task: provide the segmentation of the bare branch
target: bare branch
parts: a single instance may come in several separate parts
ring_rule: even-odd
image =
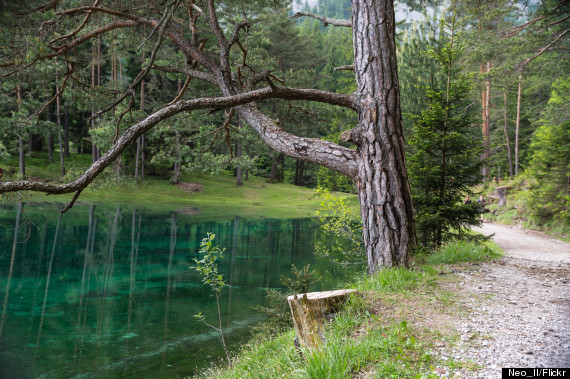
[[[195,10],[205,19],[208,24],[210,23],[210,20],[203,10],[196,5],[192,1],[191,7]]]
[[[153,65],[152,68],[165,72],[174,73],[179,73],[184,74],[190,77],[198,79],[215,85],[217,84],[216,80],[213,76],[203,72],[197,70],[193,70],[188,68],[182,68],[168,67]]]
[[[516,35],[528,27],[548,17],[548,15],[542,15],[531,20],[521,25],[510,27],[505,34],[504,38],[510,38]],[[568,0],[561,0],[556,7],[551,10],[550,13],[554,12],[561,8],[564,4],[568,2]],[[551,26],[563,21],[569,17],[567,16],[549,25]]]
[[[188,86],[190,82],[192,77],[188,75],[183,86],[180,91],[177,95],[168,105],[174,104],[175,103],[180,100],[186,91]]]
[[[336,67],[332,70],[334,71],[338,71],[345,70],[354,71],[354,65],[345,65],[337,67]]]
[[[92,14],[92,11],[88,11],[81,24],[73,31],[65,35],[56,38],[49,42],[48,45],[50,46],[58,41],[73,37],[80,31],[82,30],[85,25],[86,25]],[[96,0],[92,7],[96,7],[100,4],[100,0]]]
[[[341,20],[329,18],[317,15],[313,13],[309,12],[298,12],[289,18],[299,18],[304,16],[311,17],[317,19],[321,21],[324,27],[328,26],[329,24],[335,26],[348,27],[352,27],[352,21],[350,20]]]
[[[549,24],[548,23],[548,27],[551,27],[552,26],[563,22],[569,18],[570,18],[570,15],[568,15],[564,17],[563,18],[553,22]]]
[[[570,31],[570,29],[568,29],[562,33],[558,36],[548,45],[539,51],[538,53],[522,62],[518,63],[515,67],[519,70],[521,70],[530,62],[541,55],[549,49],[560,39],[566,34]]]
[[[77,190],[72,199],[67,205],[65,208],[60,211],[61,214],[65,213],[70,209],[72,208],[82,191],[82,189],[78,190],[78,192]]]

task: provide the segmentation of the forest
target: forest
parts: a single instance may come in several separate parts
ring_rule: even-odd
[[[359,194],[370,271],[379,265],[405,264],[417,243],[423,246],[439,246],[445,240],[462,235],[450,231],[454,225],[462,231],[474,222],[477,209],[445,205],[458,203],[479,184],[514,179],[531,190],[528,201],[536,222],[568,222],[570,138],[569,121],[568,2],[547,0],[413,1],[398,3],[395,12],[390,1],[361,6],[348,0],[290,1],[133,1],[19,2],[4,0],[0,16],[1,34],[0,71],[3,97],[0,106],[0,152],[3,193],[25,190],[76,194],[70,208],[83,189],[99,176],[136,184],[153,175],[178,184],[181,173],[234,173],[238,187],[250,174],[278,182]],[[60,178],[50,182],[26,175],[26,161],[35,157],[60,164]],[[389,25],[376,36],[361,33],[377,12]],[[375,204],[384,204],[384,211],[373,210]]]
[[[167,377],[381,377],[496,377],[501,367],[568,367],[568,243],[522,229],[531,226],[567,240],[570,233],[570,2],[565,0],[0,0],[0,298],[0,377]],[[343,308],[327,309],[310,345],[292,327],[299,319],[291,304],[314,290],[343,294]]]

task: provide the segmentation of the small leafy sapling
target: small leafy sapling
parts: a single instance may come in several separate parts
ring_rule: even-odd
[[[200,274],[203,284],[209,286],[215,294],[218,313],[218,327],[207,322],[201,312],[193,316],[206,325],[215,330],[226,354],[228,361],[230,360],[229,353],[225,342],[221,318],[220,304],[219,300],[223,289],[227,285],[222,275],[218,273],[218,259],[223,259],[223,253],[226,251],[218,246],[213,246],[213,242],[216,234],[208,233],[206,238],[201,241],[199,253],[202,255],[202,259],[194,258],[197,265],[195,268]]]
[[[354,207],[349,204],[346,198],[336,196],[326,189],[319,187],[315,191],[323,200],[319,209],[315,214],[321,224],[320,228],[326,236],[326,240],[333,241],[329,248],[324,240],[315,242],[315,249],[317,253],[330,259],[333,263],[337,263],[346,268],[352,265],[358,265],[366,262],[366,258],[364,250],[364,245],[362,225],[360,217]]]

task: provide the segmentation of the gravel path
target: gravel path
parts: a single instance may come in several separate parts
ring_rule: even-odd
[[[461,340],[452,351],[442,351],[441,355],[463,362],[472,362],[471,368],[464,367],[451,373],[440,373],[444,377],[489,378],[501,378],[501,367],[570,367],[570,244],[517,228],[493,224],[485,224],[478,230],[486,234],[495,233],[494,240],[504,249],[506,256],[498,262],[469,265],[467,269],[458,273],[462,280],[454,290],[460,293],[460,306],[468,311],[453,321],[454,327],[461,335]]]

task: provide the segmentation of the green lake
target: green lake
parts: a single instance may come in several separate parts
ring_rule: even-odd
[[[224,290],[221,302],[222,321],[228,343],[234,349],[250,335],[250,327],[263,319],[251,307],[264,303],[266,289],[282,287],[280,277],[290,275],[292,263],[299,268],[309,264],[322,278],[312,290],[335,288],[338,282],[347,279],[345,271],[314,253],[314,241],[328,242],[313,219],[249,219],[237,217],[214,221],[204,219],[197,210],[161,214],[120,207],[112,208],[79,203],[61,217],[57,204],[35,203],[3,206],[0,210],[0,378],[143,377],[156,378],[187,377],[221,358],[224,354],[215,332],[195,319],[193,315],[201,312],[212,325],[217,321],[215,298],[211,290],[203,286],[193,266],[201,240],[209,231],[216,234],[215,244],[227,248],[219,269],[230,286]]]

